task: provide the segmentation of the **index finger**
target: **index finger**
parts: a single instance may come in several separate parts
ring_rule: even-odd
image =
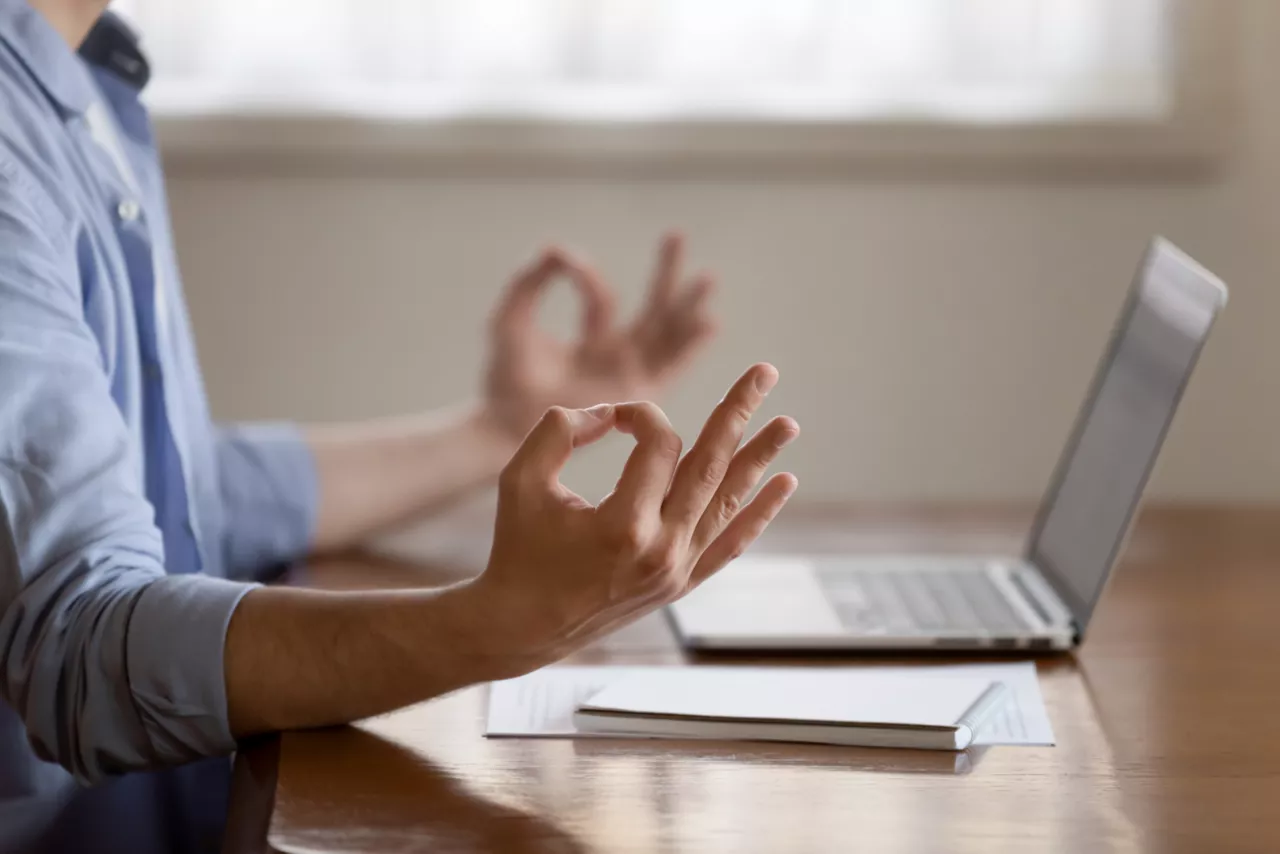
[[[538,298],[555,276],[565,270],[566,256],[560,249],[550,248],[545,250],[529,265],[517,272],[493,313],[493,324],[496,329],[506,332],[514,331],[532,323]]]
[[[615,427],[620,431],[631,434],[637,442],[625,465],[621,476],[612,494],[601,503],[601,507],[617,507],[628,515],[648,515],[652,520],[658,514],[681,452],[681,440],[662,410],[652,402],[617,404],[614,408],[616,415]]]
[[[562,253],[563,270],[577,289],[583,301],[582,329],[584,337],[589,340],[600,338],[607,334],[613,323],[615,296],[594,267],[566,253]]]
[[[611,405],[601,405],[585,410],[575,410],[554,406],[549,409],[526,437],[503,471],[500,480],[502,486],[515,489],[533,488],[542,489],[553,485],[575,449],[597,441],[610,432],[616,422],[616,412]]]
[[[731,388],[709,417],[693,447],[679,465],[663,508],[663,522],[674,525],[691,535],[723,480],[751,417],[778,380],[778,371],[771,365],[762,363],[752,366]]]

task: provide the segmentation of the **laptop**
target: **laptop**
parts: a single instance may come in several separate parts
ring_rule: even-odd
[[[1180,399],[1227,293],[1224,283],[1169,242],[1158,237],[1150,245],[1043,500],[1021,557],[932,556],[778,556],[741,558],[667,610],[684,646],[706,650],[935,649],[1070,649],[1079,644],[1123,546],[1133,517]]]

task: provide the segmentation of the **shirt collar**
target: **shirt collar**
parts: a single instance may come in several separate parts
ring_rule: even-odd
[[[149,62],[139,47],[139,37],[131,27],[112,12],[105,12],[96,23],[79,49],[80,56],[90,64],[109,71],[134,90],[139,93],[149,81],[151,72]]]
[[[96,22],[77,55],[54,28],[24,0],[0,0],[0,41],[8,45],[46,93],[60,109],[69,114],[83,114],[97,95],[86,62],[105,68],[140,90],[149,77],[149,66],[139,50],[135,33],[114,14],[107,12]]]

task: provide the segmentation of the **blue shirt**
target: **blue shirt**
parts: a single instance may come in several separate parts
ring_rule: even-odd
[[[302,553],[313,534],[317,489],[313,460],[296,430],[286,425],[216,426],[210,419],[179,279],[159,163],[147,113],[137,98],[149,72],[130,32],[108,13],[77,53],[24,0],[0,0],[0,852],[21,834],[40,834],[83,788],[135,772],[229,753],[234,747],[227,720],[222,651],[229,618],[259,572]]]

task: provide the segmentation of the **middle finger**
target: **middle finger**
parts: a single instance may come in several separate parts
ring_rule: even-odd
[[[663,522],[691,536],[712,498],[720,486],[752,415],[778,380],[778,372],[771,364],[756,364],[737,381],[709,417],[693,447],[679,464],[663,507]]]

